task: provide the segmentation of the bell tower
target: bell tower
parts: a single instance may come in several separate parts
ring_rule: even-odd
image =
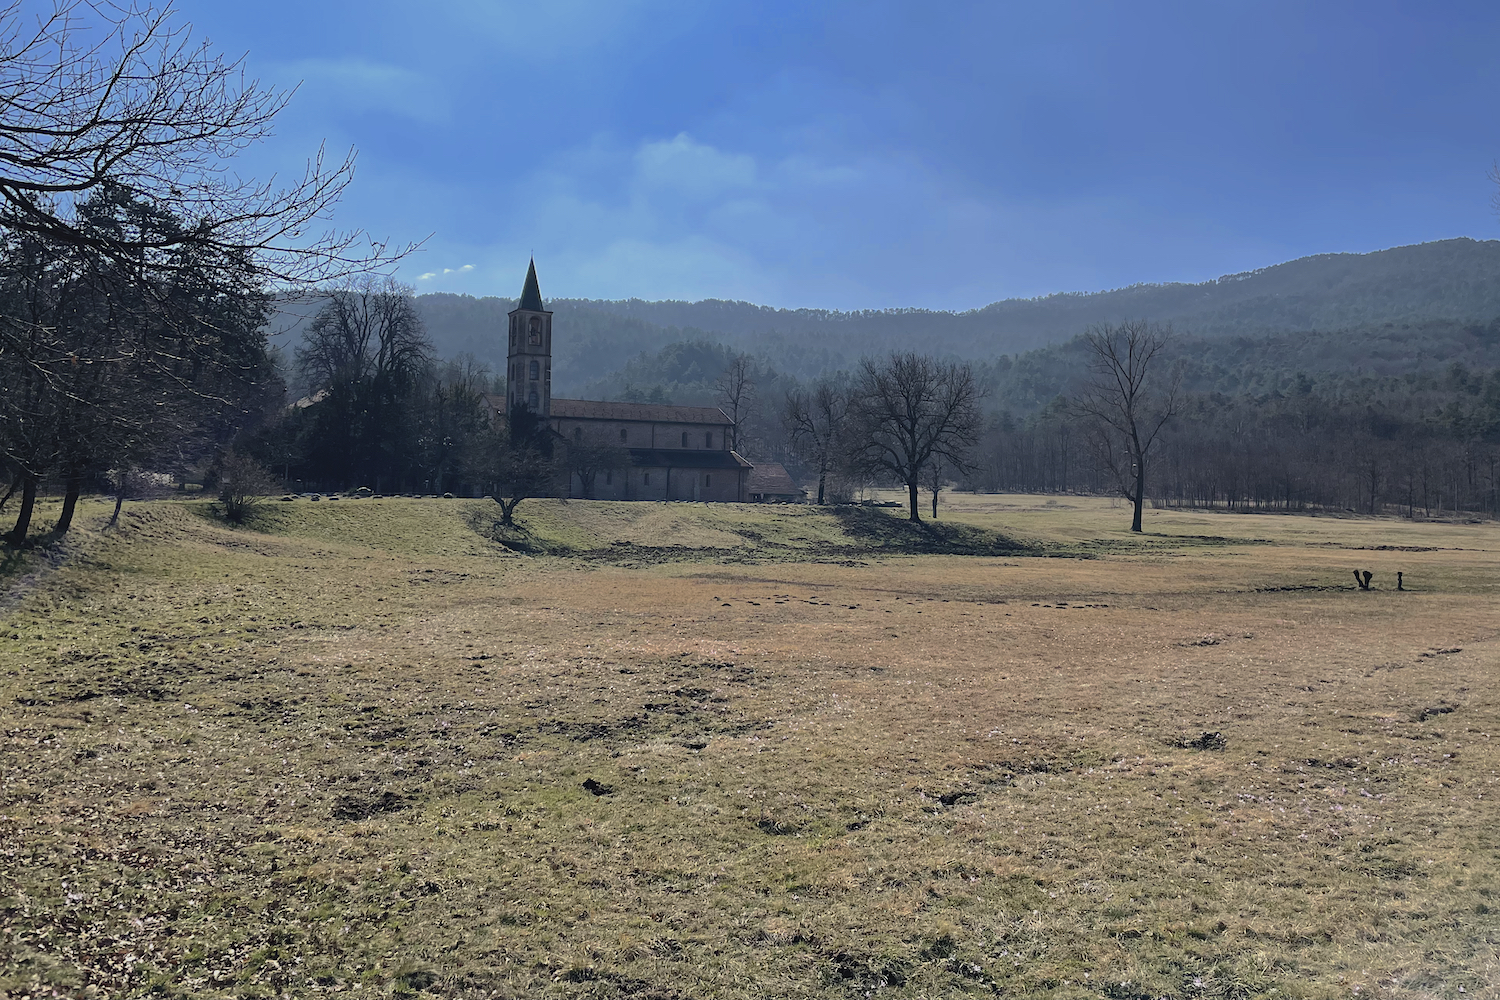
[[[544,419],[550,415],[551,342],[553,313],[544,309],[534,263],[532,258],[517,308],[509,313],[509,341],[507,383],[507,411],[521,404]]]

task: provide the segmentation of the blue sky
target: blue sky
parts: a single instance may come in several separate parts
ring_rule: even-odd
[[[1354,2],[1015,3],[755,2],[334,2],[184,3],[180,15],[267,85],[301,85],[273,140],[243,156],[243,173],[297,172],[319,142],[358,149],[358,173],[336,221],[398,242],[431,236],[398,274],[421,290],[516,296],[533,251],[546,297],[736,298],[785,307],[967,309],[1003,298],[1161,281],[1198,281],[1324,251],[1364,251],[1455,236],[1500,238],[1489,171],[1500,155],[1500,4]]]

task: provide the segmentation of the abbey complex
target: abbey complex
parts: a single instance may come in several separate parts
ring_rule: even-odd
[[[630,455],[629,467],[598,474],[590,494],[594,499],[732,501],[762,499],[761,493],[752,494],[750,477],[753,465],[733,450],[733,423],[720,408],[564,399],[551,396],[552,312],[545,310],[533,261],[530,265],[518,307],[509,313],[509,346],[505,399],[489,395],[486,402],[499,415],[521,405],[542,417],[565,440],[615,443]],[[570,496],[585,495],[577,475],[570,481]]]

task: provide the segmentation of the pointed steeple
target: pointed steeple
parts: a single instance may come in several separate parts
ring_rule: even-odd
[[[530,263],[523,290],[518,305],[518,310],[545,311],[540,291],[533,257]]]

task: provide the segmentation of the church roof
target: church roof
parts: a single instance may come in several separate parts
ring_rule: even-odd
[[[732,425],[732,421],[718,407],[682,406],[664,404],[561,399],[553,397],[550,406],[550,415],[554,418],[655,422],[662,423],[707,424],[723,427]]]
[[[761,463],[755,465],[747,478],[746,493],[775,496],[806,497],[806,491],[797,486],[781,463]]]
[[[545,311],[534,264],[534,259],[532,259],[529,266],[523,289],[517,309],[541,312]]]

